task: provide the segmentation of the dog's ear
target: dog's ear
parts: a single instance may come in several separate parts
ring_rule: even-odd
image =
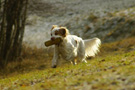
[[[51,29],[52,31],[55,27],[59,27],[56,25],[52,25],[52,29]]]
[[[68,33],[68,30],[65,28],[61,28],[60,27],[59,32],[63,37],[66,37]]]

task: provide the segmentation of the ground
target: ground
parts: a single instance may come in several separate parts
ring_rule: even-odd
[[[124,39],[124,40],[111,43],[102,44],[101,49],[100,47],[101,52],[94,58],[90,59],[88,59],[88,63],[80,63],[77,65],[72,65],[68,62],[63,62],[63,65],[59,64],[57,68],[51,68],[50,58],[41,55],[39,59],[38,53],[34,55],[39,61],[38,65],[37,62],[34,57],[32,61],[31,65],[30,59],[28,63],[21,61],[23,62],[19,65],[17,63],[16,67],[10,66],[4,70],[6,70],[10,71],[5,73],[1,73],[0,85],[0,89],[3,90],[15,90],[13,89],[20,90],[55,90],[85,90],[97,89],[104,90],[117,90],[115,89],[122,90],[134,90],[135,88],[135,76],[134,78],[135,70],[135,37],[131,37],[133,38]],[[21,66],[17,69],[17,65]],[[46,60],[43,60],[44,57],[46,57]],[[44,64],[42,63],[47,63],[49,64]],[[30,66],[32,67],[34,68],[30,68]],[[30,54],[32,55],[35,53]],[[10,70],[15,70],[13,71]]]

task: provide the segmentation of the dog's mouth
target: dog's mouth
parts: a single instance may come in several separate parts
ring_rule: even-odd
[[[54,41],[56,39],[53,37],[51,37],[51,41]]]
[[[52,36],[51,40],[54,44],[58,45],[59,44],[63,41],[61,38],[53,38]]]

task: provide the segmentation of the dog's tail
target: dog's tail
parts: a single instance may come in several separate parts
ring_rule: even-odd
[[[92,38],[94,39],[90,39],[84,40],[85,46],[85,56],[88,57],[94,57],[99,51],[99,47],[101,44],[101,40],[98,38]]]

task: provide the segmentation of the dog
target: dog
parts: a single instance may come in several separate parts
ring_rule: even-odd
[[[58,44],[54,45],[54,53],[52,61],[52,68],[56,68],[57,66],[57,62],[60,58],[60,54],[63,58],[64,59],[69,61],[74,65],[78,64],[77,63],[77,60],[82,61],[86,63],[87,63],[86,58],[89,57],[94,57],[99,51],[99,47],[101,44],[101,40],[97,38],[90,39],[84,40],[81,38],[75,35],[71,35],[69,32],[69,31],[66,27],[56,26],[58,25],[53,25],[51,31],[51,39],[52,41],[56,39],[57,38],[61,38],[62,40],[63,41]]]

